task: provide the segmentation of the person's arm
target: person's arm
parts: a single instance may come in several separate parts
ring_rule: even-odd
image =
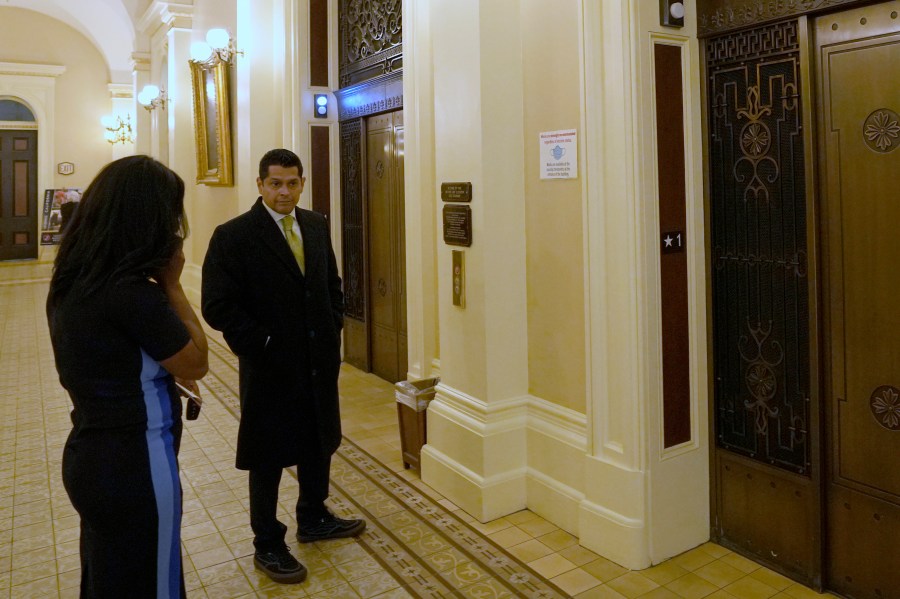
[[[183,323],[188,332],[190,339],[186,345],[174,355],[160,362],[167,371],[176,377],[188,380],[196,380],[205,376],[208,370],[208,348],[206,336],[197,316],[186,297],[180,282],[180,278],[185,260],[183,252],[180,248],[167,267],[156,278],[158,283],[164,292],[174,312]]]
[[[211,239],[202,268],[202,294],[201,309],[203,317],[211,327],[222,332],[229,346],[235,354],[248,356],[261,353],[265,348],[270,335],[243,306],[241,300],[241,283],[233,273],[227,259],[227,253],[221,239],[220,231],[216,231]]]
[[[328,281],[329,297],[337,331],[340,333],[343,327],[344,307],[344,298],[342,288],[342,282],[337,269],[336,259],[330,237],[328,226],[328,220],[324,221],[325,231],[325,241],[327,244],[328,266],[327,271]]]

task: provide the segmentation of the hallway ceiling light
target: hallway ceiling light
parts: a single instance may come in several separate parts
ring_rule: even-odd
[[[128,144],[134,143],[134,138],[130,115],[126,115],[126,121],[122,120],[121,116],[106,115],[102,117],[101,121],[105,129],[104,138],[112,145],[117,143]]]
[[[144,86],[142,90],[138,95],[138,102],[143,105],[146,110],[151,111],[157,108],[165,109],[168,98],[165,89],[152,84]]]

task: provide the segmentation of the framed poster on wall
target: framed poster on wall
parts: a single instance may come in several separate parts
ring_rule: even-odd
[[[59,189],[49,189],[45,190],[42,214],[42,222],[40,240],[40,245],[59,245],[64,225],[68,223],[81,198],[83,190],[79,188],[61,188]]]

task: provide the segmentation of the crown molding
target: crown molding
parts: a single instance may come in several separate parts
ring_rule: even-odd
[[[25,63],[0,62],[0,74],[7,75],[41,76],[46,77],[58,77],[66,71],[66,66],[62,65],[56,65]]]
[[[170,2],[159,0],[154,0],[138,20],[137,29],[150,37],[161,27],[171,28],[175,27],[190,28],[192,23],[194,8],[193,3],[179,2]]]
[[[132,83],[128,83],[126,84],[108,84],[108,90],[112,99],[130,99],[134,97],[134,88]]]

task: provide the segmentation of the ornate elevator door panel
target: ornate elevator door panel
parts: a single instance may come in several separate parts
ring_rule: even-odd
[[[366,249],[367,245],[363,180],[364,168],[363,119],[354,119],[341,122],[341,188],[342,208],[341,213],[343,264],[343,280],[345,307],[344,330],[344,360],[367,373],[370,369],[368,319],[368,288],[366,283],[367,261]]]
[[[710,231],[712,290],[715,454],[714,459],[715,518],[712,531],[715,539],[808,584],[817,585],[820,566],[818,503],[810,430],[815,416],[811,400],[810,347],[810,297],[805,146],[801,67],[801,23],[789,20],[706,40]]]
[[[403,133],[402,110],[367,118],[367,183],[368,235],[370,319],[372,372],[393,383],[406,377],[405,280],[405,255],[403,251],[403,181],[402,152]]]
[[[900,289],[900,97],[900,0],[819,18],[815,26],[821,109],[819,133],[822,162],[820,185],[822,192],[824,253],[828,279],[824,290],[827,346],[825,376],[828,417],[826,489],[827,521],[826,586],[854,598],[900,598],[900,310],[898,304]]]

